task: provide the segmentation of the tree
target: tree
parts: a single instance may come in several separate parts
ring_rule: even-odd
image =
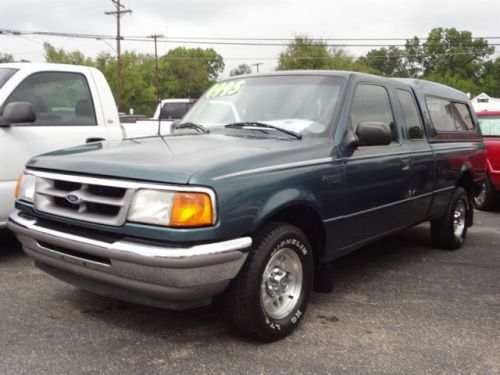
[[[345,49],[341,47],[331,47],[330,52],[331,56],[330,69],[352,71],[373,73],[373,70],[357,59],[352,55]]]
[[[413,51],[416,52],[415,61],[422,65],[424,75],[443,75],[456,76],[461,79],[480,78],[484,70],[484,66],[489,57],[494,51],[494,47],[488,45],[487,41],[481,38],[473,39],[470,31],[459,31],[454,28],[446,29],[439,27],[431,30],[426,41],[420,46],[415,43]]]
[[[315,69],[328,69],[367,71],[371,70],[367,67],[359,62],[342,47],[329,47],[324,41],[311,39],[306,36],[296,36],[292,42],[287,47],[285,51],[280,54],[277,70]]]
[[[487,41],[481,38],[473,39],[470,31],[459,31],[454,28],[446,29],[439,27],[431,30],[425,42],[421,44],[416,37],[406,44],[408,50],[409,60],[415,67],[420,67],[422,78],[446,84],[473,95],[481,93],[483,83],[487,78],[488,73],[492,73],[494,69],[487,70],[489,56],[493,55],[494,47],[488,45]]]
[[[424,56],[421,50],[420,45],[420,40],[416,35],[412,39],[406,40],[404,50],[406,62],[406,69],[410,77],[419,78],[423,73],[423,60]]]
[[[0,63],[5,63],[14,62],[14,59],[12,55],[11,54],[1,53],[0,54]]]
[[[375,73],[386,76],[393,77],[408,77],[410,74],[405,57],[404,51],[395,46],[391,46],[387,48],[374,49],[368,52],[365,56],[358,59],[358,62],[363,64],[373,69]]]
[[[277,70],[317,69],[331,69],[331,56],[329,52],[328,47],[324,41],[315,41],[310,39],[306,36],[296,36],[293,42],[290,43],[284,52],[280,53]]]
[[[481,38],[473,38],[470,31],[459,31],[454,28],[447,29],[435,28],[429,32],[427,39],[423,43],[416,37],[406,40],[405,48],[398,48],[394,46],[372,50],[358,60],[373,69],[376,73],[387,76],[413,77],[425,79],[446,84],[473,95],[486,91],[492,93],[500,91],[500,58],[494,61],[489,59],[495,50],[487,41]]]
[[[163,98],[174,97],[190,97],[197,98],[216,80],[224,68],[223,58],[212,49],[195,49],[177,48],[170,51],[159,59],[160,86],[160,92]],[[138,113],[152,115],[156,107],[155,84],[155,57],[150,54],[140,54],[133,52],[124,52],[121,56],[122,72],[122,97],[121,110],[128,111],[131,107]],[[85,56],[79,51],[68,52],[62,49],[58,49],[47,43],[44,45],[46,62],[86,65],[95,67],[103,73],[111,87],[115,87],[116,57],[108,53],[101,53],[94,59]]]
[[[252,72],[252,71],[251,67],[247,64],[241,64],[236,68],[231,70],[229,74],[230,76],[234,76],[246,74],[251,74]]]
[[[475,92],[475,94],[479,94],[481,92],[485,92],[489,95],[495,97],[500,97],[500,57],[498,57],[494,60],[490,60],[486,62],[483,76],[482,81],[481,88],[479,92]]]
[[[45,54],[44,52],[46,62],[54,63],[58,63],[78,65],[84,65],[93,66],[94,64],[91,58],[85,57],[81,52],[77,51],[67,52],[62,49],[57,49],[47,42],[43,44]]]
[[[198,98],[211,84],[215,82],[224,69],[224,63],[222,57],[212,49],[206,49],[196,48],[188,49],[181,46],[170,51],[161,58],[162,76],[162,91],[165,97],[183,97]]]

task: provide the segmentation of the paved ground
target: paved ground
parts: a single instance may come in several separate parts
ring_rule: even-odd
[[[431,248],[427,225],[423,225],[364,248],[335,262],[335,290],[329,294],[314,294],[306,318],[297,332],[283,341],[265,345],[244,341],[231,335],[215,308],[184,312],[173,312],[116,301],[89,294],[51,278],[36,269],[14,241],[5,235],[0,236],[0,374],[147,373],[289,373],[312,374],[325,373],[500,374],[500,213],[477,213],[475,226],[470,232],[467,245],[456,253]]]

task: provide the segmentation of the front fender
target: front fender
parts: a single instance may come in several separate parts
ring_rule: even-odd
[[[287,208],[294,206],[305,206],[313,209],[317,212],[320,212],[316,197],[311,191],[309,191],[297,188],[288,188],[279,191],[270,196],[261,207],[255,218],[255,226],[257,227],[274,215]]]

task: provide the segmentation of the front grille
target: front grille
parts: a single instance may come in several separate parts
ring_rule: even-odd
[[[120,226],[125,223],[127,212],[135,190],[126,188],[95,183],[78,182],[77,176],[74,181],[70,181],[63,179],[54,178],[38,177],[36,185],[35,208],[40,211],[73,219],[114,226]]]
[[[54,181],[54,187],[59,190],[66,191],[68,192],[80,189],[82,184],[74,182],[69,181],[55,180]]]
[[[77,211],[80,209],[80,205],[74,204],[71,203],[66,200],[66,198],[63,198],[55,196],[53,198],[53,202],[55,206],[63,207],[73,211]]]

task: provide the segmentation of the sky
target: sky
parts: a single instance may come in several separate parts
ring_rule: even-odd
[[[306,35],[313,38],[410,38],[414,36],[426,37],[432,28],[440,27],[471,31],[474,37],[499,37],[489,43],[500,43],[500,0],[476,0],[467,2],[454,0],[423,0],[413,1],[380,0],[376,1],[360,0],[246,0],[121,0],[125,7],[133,12],[122,17],[122,35],[145,36],[161,33],[169,38],[235,38],[292,38],[296,35]],[[116,31],[115,17],[103,13],[115,9],[110,0],[0,0],[0,29],[114,35]],[[16,60],[44,61],[43,43],[48,42],[56,47],[68,50],[79,50],[87,56],[96,56],[101,50],[114,54],[115,41],[89,40],[27,35],[19,36],[0,35],[0,52],[12,54]],[[275,68],[279,54],[285,47],[267,46],[204,45],[163,42],[159,44],[159,54],[181,45],[188,47],[213,48],[223,57],[226,65],[225,76],[233,68],[240,64],[263,63],[259,68],[260,72],[270,71]],[[122,50],[154,54],[154,43],[123,41]],[[346,47],[353,56],[361,56],[372,48],[358,47]],[[347,44],[360,43],[400,43],[393,41],[366,41],[362,42],[334,42]],[[499,56],[500,47],[496,47],[495,56]]]

